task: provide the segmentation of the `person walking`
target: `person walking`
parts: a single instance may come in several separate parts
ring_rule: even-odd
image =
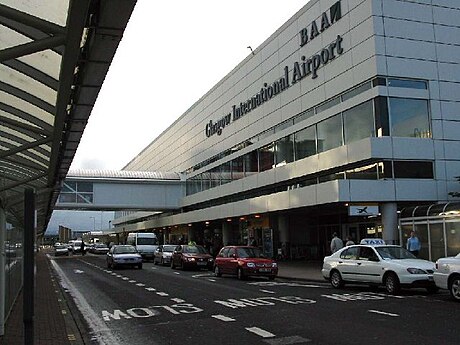
[[[413,229],[410,233],[410,237],[407,240],[406,249],[410,252],[415,256],[418,257],[420,249],[421,249],[421,243],[417,236],[416,235],[414,230]]]
[[[80,250],[81,248],[81,253],[83,257],[85,254],[85,244],[83,240],[82,239]]]
[[[333,235],[333,239],[332,237],[330,248],[332,253],[334,253],[340,249],[343,248],[343,241],[339,238],[338,237],[337,233],[334,232]]]

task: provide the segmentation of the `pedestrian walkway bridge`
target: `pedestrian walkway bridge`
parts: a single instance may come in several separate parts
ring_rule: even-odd
[[[54,209],[102,210],[112,211],[123,210],[144,210],[165,211],[178,209],[180,200],[185,194],[185,184],[179,173],[165,172],[110,171],[104,170],[75,170],[68,173],[63,183],[61,191]]]

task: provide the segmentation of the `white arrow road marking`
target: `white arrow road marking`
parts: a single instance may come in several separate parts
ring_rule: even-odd
[[[76,270],[75,268],[74,273],[79,274],[84,273],[84,271],[77,269]]]
[[[157,270],[157,267],[151,267],[152,270]]]
[[[248,328],[244,328],[247,330],[264,338],[276,337],[275,336],[275,335],[269,332],[257,327],[250,327]]]
[[[200,274],[192,275],[192,278],[206,277],[213,276],[213,273],[204,273]]]
[[[227,317],[223,315],[212,315],[213,318],[226,322],[235,321],[235,319],[228,317]]]
[[[170,295],[164,292],[157,292],[156,294],[160,296],[165,296],[163,297],[168,296]]]
[[[178,298],[172,298],[171,301],[178,303],[184,303],[185,301],[185,300]]]
[[[174,274],[180,275],[180,273],[178,272],[174,272]]]
[[[368,310],[369,312],[378,314],[390,316],[394,317],[398,317],[399,315],[400,314],[395,314],[381,311],[375,310]]]
[[[142,283],[138,283],[137,282],[136,286],[142,287],[146,285]]]
[[[208,281],[212,282],[216,282],[216,280],[214,279],[208,279]]]
[[[136,281],[134,280],[129,280],[129,283],[136,283]]]
[[[276,292],[268,290],[259,290],[262,292],[271,294],[275,294]]]
[[[121,278],[126,281],[126,280],[130,280],[128,279],[130,278],[126,277]]]
[[[156,289],[151,287],[144,288],[148,291],[156,291]]]

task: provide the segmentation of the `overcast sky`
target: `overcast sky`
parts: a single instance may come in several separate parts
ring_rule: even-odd
[[[228,1],[204,0],[170,0],[166,1],[138,0],[89,120],[74,160],[71,169],[121,169],[201,97],[250,53],[249,46],[255,49],[301,8],[309,0],[238,0]]]

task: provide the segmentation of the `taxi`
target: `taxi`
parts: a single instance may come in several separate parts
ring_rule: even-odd
[[[417,258],[403,247],[395,245],[386,245],[383,239],[363,239],[359,245],[354,245],[343,248],[331,255],[324,258],[322,272],[323,277],[331,283],[332,287],[337,288],[341,288],[347,283],[360,283],[375,286],[383,285],[389,294],[397,294],[401,288],[412,288],[419,287],[426,288],[429,293],[435,293],[438,289],[435,284],[433,277],[435,266],[433,262]]]

